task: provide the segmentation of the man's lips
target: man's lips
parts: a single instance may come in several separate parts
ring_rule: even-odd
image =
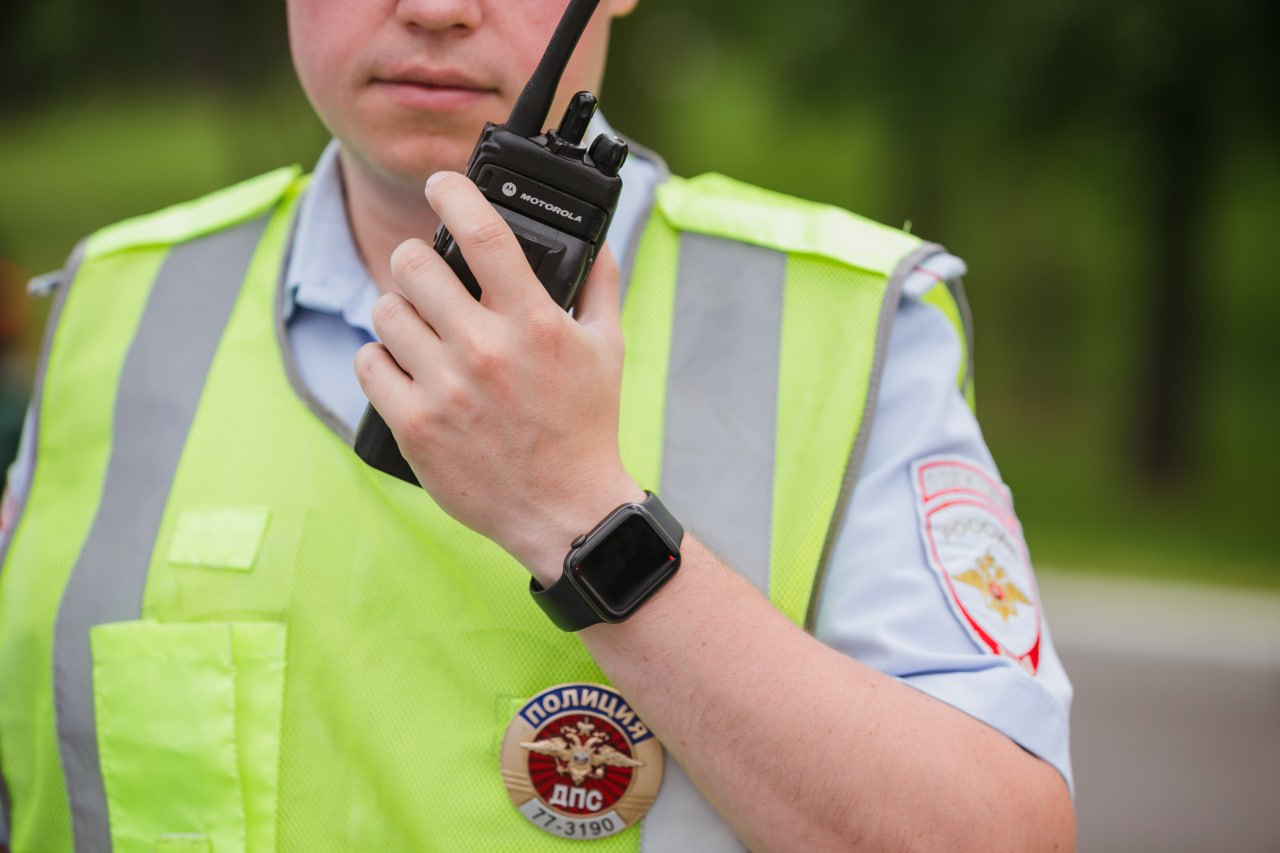
[[[387,72],[373,77],[372,84],[375,88],[384,91],[397,103],[408,108],[441,111],[465,109],[485,98],[497,94],[497,89],[460,72],[446,70],[407,69]]]

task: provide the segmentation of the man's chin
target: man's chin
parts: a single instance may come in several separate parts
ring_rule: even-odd
[[[372,172],[383,182],[389,182],[421,193],[426,180],[430,175],[443,170],[464,171],[475,142],[474,138],[464,142],[455,138],[425,136],[380,146],[363,146],[352,149],[361,167]]]

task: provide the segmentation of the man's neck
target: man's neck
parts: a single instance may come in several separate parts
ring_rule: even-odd
[[[440,222],[426,202],[421,188],[410,189],[376,173],[344,148],[339,153],[345,191],[348,220],[357,250],[380,292],[385,293],[395,291],[389,264],[391,253],[401,242],[412,237],[430,240]]]

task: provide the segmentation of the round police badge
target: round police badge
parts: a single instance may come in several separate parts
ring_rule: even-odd
[[[507,729],[501,752],[502,777],[516,809],[537,828],[565,838],[589,840],[615,835],[640,819],[654,801],[663,775],[663,749],[658,741],[618,693],[604,685],[582,683],[556,685],[540,692],[521,707]]]

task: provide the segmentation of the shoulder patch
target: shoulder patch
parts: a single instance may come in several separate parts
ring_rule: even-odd
[[[1042,622],[1037,589],[1021,527],[1014,513],[1010,491],[998,478],[969,459],[953,456],[934,456],[916,461],[910,468],[926,557],[956,618],[979,647],[991,653],[1010,658],[1034,675],[1038,669]]]
[[[88,238],[85,253],[86,258],[97,258],[130,248],[177,243],[250,219],[272,208],[287,192],[300,186],[301,167],[295,166],[281,168],[217,191],[200,198],[119,222],[101,229]]]

